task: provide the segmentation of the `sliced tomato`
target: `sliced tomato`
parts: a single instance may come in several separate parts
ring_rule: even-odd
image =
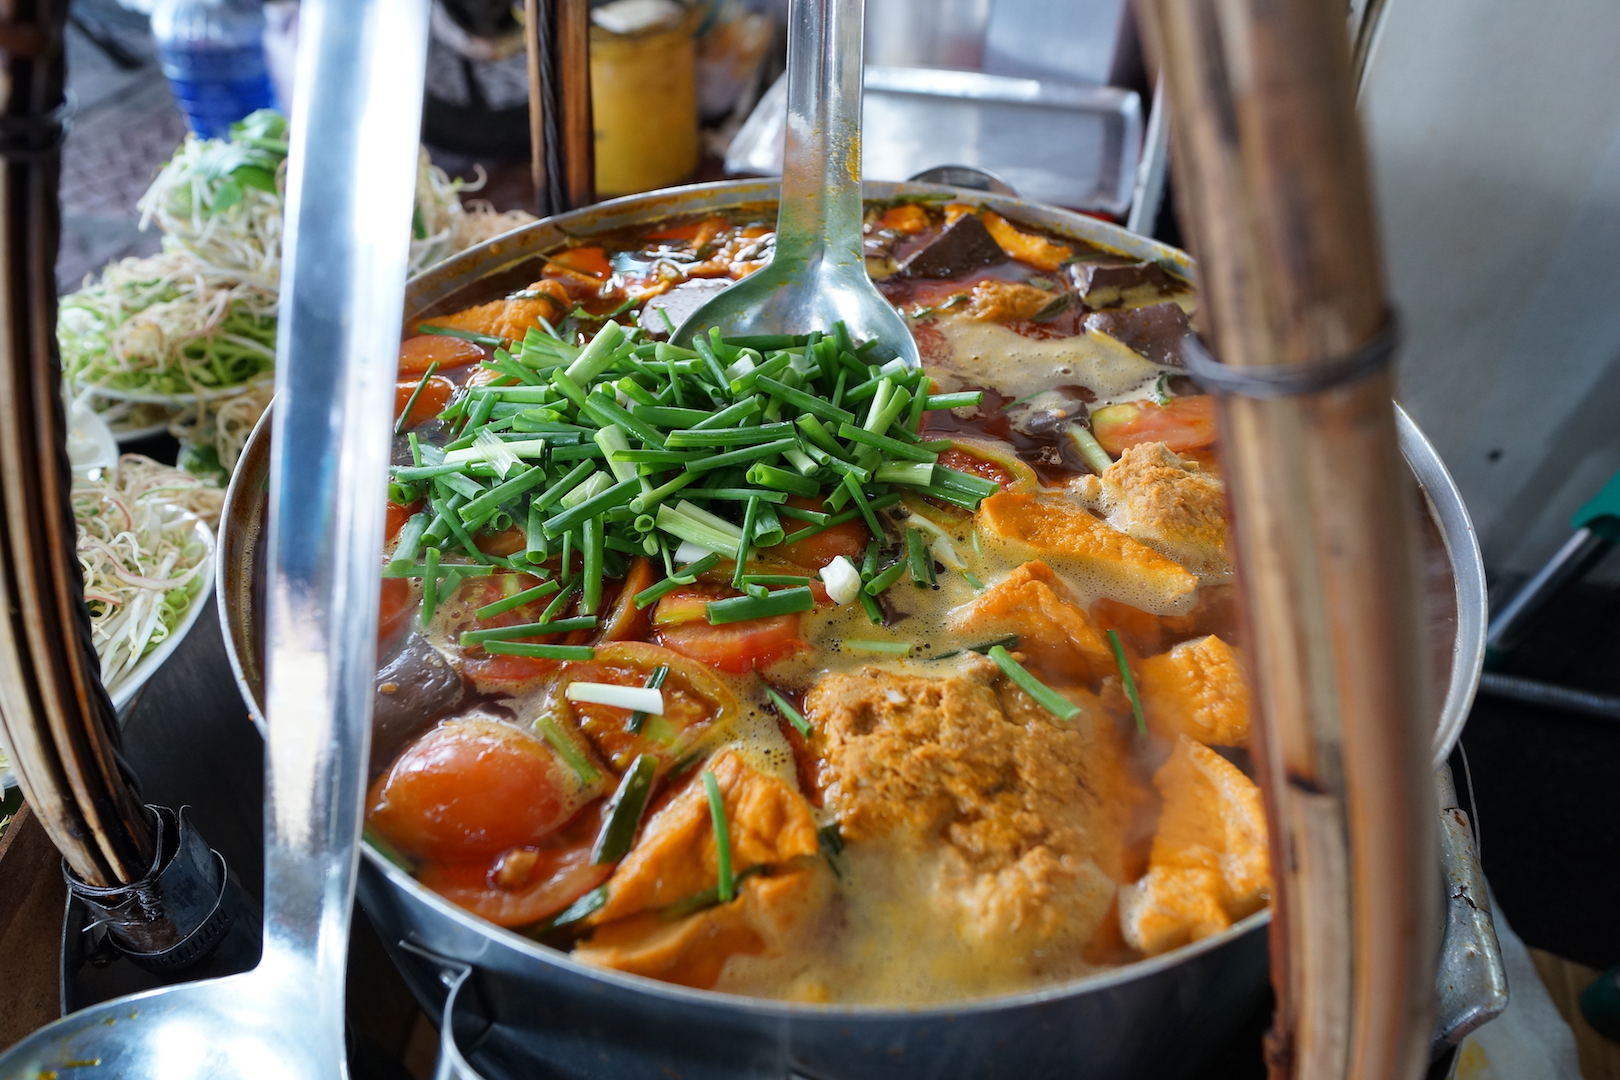
[[[529,689],[546,678],[558,668],[559,661],[546,659],[485,653],[480,650],[463,656],[463,673],[479,693],[506,695],[519,693]]]
[[[938,465],[979,477],[1000,484],[1004,490],[1010,487],[1016,479],[1011,470],[1001,464],[954,447],[939,454]]]
[[[404,425],[407,430],[433,419],[448,405],[455,388],[453,383],[446,377],[435,375],[417,392],[420,381],[401,381],[396,386],[394,417],[397,422],[409,404],[411,412]],[[410,401],[413,395],[417,395],[414,404]]]
[[[526,549],[527,537],[524,529],[514,525],[498,533],[482,534],[474,538],[475,546],[486,554],[505,557]]]
[[[729,673],[738,674],[765,668],[807,647],[801,636],[801,616],[797,614],[782,615],[711,627],[704,618],[679,618],[715,598],[713,593],[699,593],[695,600],[688,590],[678,590],[659,602],[660,612],[670,602],[670,616],[661,623],[659,613],[654,614],[654,634],[660,644],[691,659]]]
[[[537,844],[566,822],[582,802],[579,779],[546,743],[509,724],[482,718],[459,718],[443,721],[415,741],[373,785],[368,801],[368,822],[405,853],[435,862],[453,862],[491,858],[510,848]]]
[[[1092,433],[1107,452],[1116,457],[1129,447],[1147,442],[1162,442],[1172,451],[1178,452],[1198,449],[1212,445],[1217,437],[1213,399],[1208,394],[1173,398],[1163,406],[1150,401],[1127,402],[1103,407],[1090,414]]]
[[[639,556],[632,560],[617,597],[602,624],[603,628],[599,641],[606,642],[644,639],[648,631],[649,613],[635,606],[634,596],[654,584],[654,573],[650,559]]]
[[[479,345],[461,338],[447,335],[421,335],[405,339],[401,344],[398,369],[401,376],[422,375],[436,362],[442,371],[477,363],[484,358],[485,352]]]
[[[770,549],[770,554],[811,570],[821,570],[841,554],[857,564],[864,553],[871,535],[863,521],[858,518],[821,531],[803,540]],[[822,512],[826,512],[820,497],[790,496],[787,504],[797,508]],[[783,522],[790,532],[799,527],[787,519]]]
[[[423,884],[463,908],[495,924],[508,928],[533,924],[556,914],[610,877],[614,866],[591,866],[590,858],[592,844],[589,839],[575,845],[549,848],[519,847],[504,853],[492,865],[487,862],[425,865],[416,875]]]
[[[419,606],[419,598],[409,579],[403,578],[383,578],[382,583],[379,608],[378,639],[379,649],[385,652],[403,636]]]
[[[629,767],[639,753],[652,753],[666,769],[692,744],[697,729],[735,716],[740,707],[733,692],[708,669],[681,654],[644,642],[620,641],[598,646],[593,660],[566,663],[558,674],[552,707],[566,708],[598,752],[619,772]],[[565,688],[573,682],[593,682],[642,688],[660,666],[668,669],[662,685],[663,713],[646,717],[638,732],[630,729],[632,710],[612,706],[568,701]]]

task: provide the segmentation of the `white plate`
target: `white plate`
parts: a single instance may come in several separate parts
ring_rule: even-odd
[[[193,525],[199,540],[205,543],[207,550],[198,570],[204,584],[194,598],[174,632],[167,639],[141,659],[117,684],[108,688],[113,704],[121,719],[137,693],[181,643],[212,596],[214,579],[213,564],[216,554],[216,545],[213,533],[202,520],[193,518]]]

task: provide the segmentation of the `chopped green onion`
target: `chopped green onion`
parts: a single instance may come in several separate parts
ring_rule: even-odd
[[[623,708],[632,712],[642,712],[662,716],[664,707],[663,695],[657,688],[628,686],[619,684],[582,681],[568,683],[565,689],[566,700]]]
[[[808,738],[812,735],[813,729],[802,713],[798,710],[779,693],[768,684],[763,684],[767,695],[780,713],[800,734]]]
[[[983,391],[970,391],[941,394],[930,394],[926,396],[925,409],[929,411],[978,406],[983,402]]]
[[[912,581],[915,586],[922,587],[933,586],[936,582],[932,556],[924,543],[922,534],[918,529],[907,527],[905,534],[908,564]]]
[[[847,651],[899,657],[909,655],[914,647],[912,643],[891,641],[862,639],[845,639],[842,643],[842,648]]]
[[[608,900],[609,888],[606,883],[586,893],[562,911],[529,930],[523,931],[527,936],[536,939],[579,922],[603,907]]]
[[[660,690],[670,671],[667,665],[659,665],[649,677],[645,684],[646,689]],[[648,713],[644,710],[637,710],[632,713],[627,723],[628,730],[633,734],[639,734],[647,719]]]
[[[1113,629],[1109,629],[1106,633],[1121,676],[1122,682],[1131,706],[1138,730],[1142,734],[1147,734],[1147,729],[1144,714],[1135,680],[1130,670],[1121,640]]]
[[[812,588],[805,586],[780,590],[763,597],[741,596],[710,602],[705,607],[707,621],[711,625],[721,625],[784,614],[808,611],[814,608]]]
[[[424,588],[421,621],[421,625],[425,627],[430,624],[438,602],[438,593],[440,550],[436,547],[429,547],[425,554],[426,565],[424,579]]]
[[[597,621],[596,616],[582,616],[548,622],[540,622],[502,627],[462,632],[459,639],[460,646],[468,647],[494,641],[517,639],[595,628]]]
[[[506,343],[504,339],[490,335],[447,327],[434,326],[427,324],[419,324],[416,329],[419,334],[444,336],[462,339],[492,349],[504,347]]]
[[[475,617],[480,620],[485,620],[504,613],[549,595],[560,588],[560,583],[554,579],[545,581],[538,585],[503,599],[484,606],[475,610]]]
[[[656,758],[650,754],[639,754],[626,771],[605,810],[606,819],[595,844],[591,860],[592,865],[606,865],[619,862],[632,848],[653,784],[656,770]]]
[[[555,645],[500,641],[493,641],[485,644],[485,652],[496,655],[508,655],[539,659],[562,660],[594,660],[595,651],[592,646]]]
[[[535,727],[545,740],[577,775],[581,782],[590,785],[594,784],[601,778],[600,773],[592,764],[584,752],[567,736],[563,733],[551,716],[543,715],[535,721]]]
[[[909,566],[908,560],[901,558],[872,578],[865,587],[864,591],[867,595],[875,597],[881,594],[898,581],[906,572]]]
[[[408,422],[410,415],[422,393],[430,380],[434,377],[440,364],[436,360],[431,362],[428,368],[409,397],[404,409],[397,421],[394,432],[396,436],[402,434]]]
[[[985,583],[969,570],[964,568],[959,571],[968,584],[977,591],[983,591],[986,587]]]
[[[1041,682],[1014,659],[1001,644],[990,647],[988,654],[1002,670],[1006,676],[1039,704],[1064,722],[1071,721],[1081,713],[1081,708]]]
[[[735,893],[735,883],[732,872],[732,853],[725,807],[716,777],[711,770],[705,770],[702,775],[709,804],[716,845],[718,871],[717,894],[719,902],[724,903],[731,901]]]
[[[642,610],[655,603],[665,595],[683,585],[691,584],[698,575],[710,569],[720,561],[720,554],[711,554],[683,568],[680,573],[672,575],[640,592],[634,598],[635,607]]]
[[[987,654],[989,650],[999,645],[1009,649],[1016,647],[1020,640],[1019,635],[1014,634],[977,645],[942,653],[928,658],[931,662],[961,655],[966,652],[976,652],[982,654]]]
[[[1070,423],[1066,429],[1066,434],[1088,466],[1099,475],[1106,472],[1113,463],[1112,458],[1097,440],[1088,427],[1078,423]]]

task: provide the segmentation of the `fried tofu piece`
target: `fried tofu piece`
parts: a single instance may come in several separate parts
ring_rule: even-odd
[[[1140,665],[1140,692],[1145,718],[1153,733],[1167,740],[1184,734],[1208,746],[1246,746],[1250,728],[1250,690],[1236,651],[1218,636],[1211,635],[1180,643],[1168,651],[1143,660]]]
[[[664,908],[714,886],[718,880],[718,853],[705,786],[694,781],[649,819],[639,840],[608,881],[608,900],[588,921],[596,926],[646,910]],[[815,823],[806,799],[785,781],[755,770],[733,751],[722,751],[707,766],[715,775],[726,811],[733,874],[740,874],[754,866],[776,866],[819,851]]]
[[[983,500],[975,518],[985,537],[1012,549],[1015,554],[1075,570],[1097,582],[1103,592],[1111,598],[1157,614],[1176,614],[1190,609],[1196,601],[1199,579],[1174,561],[1135,540],[1087,511],[1070,497],[1059,494],[1036,495],[1001,492]]]
[[[1142,794],[1129,774],[1125,738],[1094,696],[1083,690],[1067,691],[1084,712],[1065,725],[1000,676],[993,663],[974,656],[963,661],[960,675],[922,678],[873,668],[825,675],[810,691],[803,710],[813,726],[824,801],[848,844],[886,844],[898,860],[912,859],[923,865],[930,906],[969,945],[1015,965],[1034,950],[1085,946],[1107,915],[1119,880],[1126,880],[1125,825]]]
[[[1049,272],[1058,270],[1074,253],[1071,247],[1019,229],[996,212],[967,204],[951,203],[944,208],[947,226],[968,214],[975,214],[982,220],[990,234],[1007,255],[1030,266]]]
[[[1219,931],[1265,905],[1271,888],[1264,816],[1259,789],[1239,769],[1207,747],[1182,734],[1170,757],[1153,778],[1165,802],[1150,856],[1149,872],[1139,881],[1120,890],[1120,924],[1128,944],[1150,956]]]
[[[953,614],[951,632],[979,641],[1016,633],[1019,637],[1018,647],[1043,674],[1063,682],[1092,683],[1114,670],[1115,664],[1107,638],[1091,620],[1067,584],[1042,561],[1029,561],[980,593],[972,603]]]
[[[573,953],[575,958],[595,965],[697,988],[713,988],[728,960],[735,955],[777,955],[825,897],[823,874],[812,861],[764,876],[753,876],[742,882],[735,900],[672,920],[655,911],[644,911],[598,927]]]
[[[1225,511],[1224,484],[1194,462],[1180,457],[1160,442],[1130,445],[1100,478],[1100,510],[1112,526],[1205,579],[1220,582],[1230,580],[1233,572]]]
[[[1055,299],[1057,295],[1026,284],[990,279],[977,282],[972,291],[970,303],[966,310],[967,317],[983,321],[1004,322],[1015,319],[1030,319]]]
[[[425,321],[425,325],[485,334],[501,338],[509,342],[522,340],[530,328],[541,329],[541,319],[553,324],[570,305],[562,285],[553,280],[541,280],[528,285],[520,297],[492,301],[451,315],[435,317]]]

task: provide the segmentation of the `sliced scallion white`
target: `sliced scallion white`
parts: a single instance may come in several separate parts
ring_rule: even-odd
[[[660,689],[580,681],[571,683],[565,689],[565,696],[571,701],[604,705],[661,716],[664,710],[663,694]]]
[[[862,585],[860,573],[847,557],[840,555],[820,571],[820,576],[831,599],[838,605],[846,604],[856,599],[860,592]]]

